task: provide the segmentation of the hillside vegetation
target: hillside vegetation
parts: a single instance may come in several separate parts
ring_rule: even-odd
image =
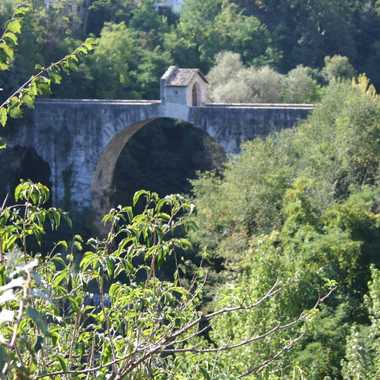
[[[79,71],[64,80],[61,86],[54,91],[54,96],[69,98],[159,98],[159,78],[171,63],[183,67],[198,67],[206,74],[219,62],[217,54],[227,51],[239,54],[242,62],[252,72],[239,73],[238,88],[245,77],[254,77],[248,81],[253,85],[251,100],[280,100],[267,95],[276,90],[278,75],[271,82],[265,96],[260,97],[262,83],[256,91],[254,85],[260,77],[265,81],[274,76],[264,65],[281,74],[287,75],[284,97],[288,101],[316,100],[315,84],[324,85],[334,76],[352,76],[354,72],[365,72],[375,85],[380,85],[378,69],[380,62],[380,6],[376,0],[315,0],[311,1],[295,0],[274,1],[270,0],[235,1],[229,0],[185,0],[179,16],[163,10],[157,12],[154,0],[54,0],[48,1],[34,0],[32,12],[27,15],[13,69],[9,72],[0,76],[0,87],[5,89],[5,95],[28,78],[36,65],[46,65],[69,52],[88,36],[92,35],[100,40],[93,55],[81,63]],[[0,5],[0,24],[8,19],[17,0],[3,0]],[[239,93],[244,92],[244,87],[235,89]],[[218,76],[218,83],[224,81],[224,77]],[[327,71],[320,72],[327,62]],[[293,81],[299,82],[299,90]]]
[[[4,89],[5,102],[0,105],[0,124],[8,130],[10,121],[32,107],[37,96],[48,95],[74,97],[156,97],[159,77],[169,64],[198,67],[208,73],[211,86],[211,98],[216,101],[287,101],[319,103],[306,121],[296,127],[245,143],[239,156],[230,157],[221,170],[201,173],[190,182],[191,194],[162,196],[145,190],[114,195],[129,204],[113,208],[103,219],[104,231],[87,240],[74,232],[69,214],[50,205],[50,192],[45,184],[24,180],[0,202],[0,379],[201,380],[254,380],[311,379],[378,380],[380,371],[380,98],[369,79],[380,85],[377,69],[379,59],[380,7],[377,1],[304,0],[270,1],[185,0],[182,15],[157,11],[152,0],[49,1],[35,0],[20,7],[12,0],[0,3],[0,18],[5,24],[0,43],[0,82]],[[163,136],[152,138],[150,154],[154,155],[154,142],[174,149],[161,148],[172,162],[180,149],[188,166],[194,158],[185,136],[179,145],[172,127],[165,125]],[[201,168],[208,169],[213,161],[223,161],[224,155],[217,150],[208,158],[202,153],[206,138],[198,136]],[[172,182],[162,180],[172,169],[153,173],[164,194]],[[147,128],[133,144],[134,151],[148,149]],[[12,163],[1,161],[0,174],[7,180]],[[62,227],[70,230],[70,239],[55,238]],[[143,164],[130,159],[125,151],[130,166]],[[120,173],[132,171],[120,163]],[[15,148],[10,158],[19,154]],[[85,40],[90,33],[96,38]]]
[[[302,343],[278,361],[274,369],[269,371],[265,378],[272,379],[293,378],[322,379],[326,378],[375,379],[379,376],[378,305],[380,295],[377,284],[380,261],[379,189],[380,149],[380,101],[364,76],[358,83],[338,82],[330,85],[321,103],[305,123],[293,130],[287,130],[273,135],[264,140],[256,140],[245,144],[242,154],[227,164],[223,177],[207,173],[193,183],[197,215],[195,220],[199,228],[192,236],[192,240],[207,248],[210,260],[214,257],[224,257],[229,277],[235,280],[216,295],[217,305],[233,302],[238,295],[258,294],[278,279],[284,284],[285,292],[257,312],[243,318],[230,318],[215,329],[216,336],[227,338],[230,333],[236,340],[252,329],[256,331],[297,315],[306,307],[311,307],[316,298],[332,286],[338,287],[306,332],[300,329],[299,334],[305,334]],[[226,355],[225,363],[243,364],[281,346],[283,341],[290,338],[287,332],[276,341]],[[236,327],[242,335],[236,334]]]

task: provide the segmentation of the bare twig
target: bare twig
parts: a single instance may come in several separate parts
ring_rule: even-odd
[[[0,236],[0,264],[3,263],[4,259],[4,254],[2,245],[3,245],[2,239]],[[8,193],[5,198],[0,209],[0,214],[2,213],[6,206],[6,204],[8,199],[9,193]]]
[[[278,324],[269,330],[264,333],[260,335],[243,340],[235,344],[229,345],[225,345],[220,347],[203,349],[195,347],[186,348],[180,349],[165,349],[164,352],[171,353],[191,352],[194,353],[209,353],[225,351],[229,351],[247,345],[254,343],[274,334],[275,333],[282,330],[286,330],[305,320],[306,316],[303,312],[298,318],[288,323],[282,325]],[[181,343],[177,341],[170,344],[176,344]],[[188,340],[186,339],[181,342]]]
[[[243,378],[248,376],[252,374],[257,374],[261,372],[266,368],[273,362],[282,355],[286,352],[290,350],[294,345],[304,337],[305,333],[303,333],[300,335],[292,340],[280,350],[275,354],[267,359],[259,365],[255,367],[249,369],[241,375],[240,376],[239,378]]]

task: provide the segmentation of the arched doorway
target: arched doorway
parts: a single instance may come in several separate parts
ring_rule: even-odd
[[[167,118],[160,118],[135,125],[124,130],[114,137],[103,153],[98,163],[92,186],[93,207],[98,217],[106,212],[111,208],[119,204],[125,205],[130,204],[134,192],[143,188],[158,193],[162,196],[172,193],[187,193],[191,188],[189,180],[196,177],[198,171],[210,170],[220,167],[226,158],[223,148],[202,130],[195,128],[190,124]]]
[[[192,88],[192,106],[200,106],[200,89],[198,83],[194,83],[194,84]]]

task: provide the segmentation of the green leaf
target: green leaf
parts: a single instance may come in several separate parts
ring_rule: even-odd
[[[53,286],[56,287],[60,286],[62,282],[68,278],[68,273],[66,269],[57,274],[53,281]]]
[[[129,205],[128,207],[124,207],[122,211],[126,213],[128,215],[129,221],[132,221],[133,219],[133,211],[131,207]]]
[[[8,58],[9,60],[13,60],[14,56],[14,52],[12,48],[5,43],[0,43],[0,48],[5,54]]]
[[[42,314],[35,309],[31,307],[30,306],[27,310],[27,314],[34,322],[38,328],[45,336],[50,336],[47,323]]]
[[[20,100],[16,97],[15,96],[11,98],[8,109],[8,113],[11,118],[17,118],[21,116],[22,116],[22,114]]]
[[[59,246],[63,248],[64,250],[68,250],[68,243],[66,241],[62,240],[62,241],[57,242],[56,246],[59,247]]]
[[[21,5],[19,6],[18,6],[15,12],[15,16],[21,17],[22,16],[26,16],[24,15],[30,11],[30,9],[28,6],[24,5]]]
[[[17,44],[18,38],[17,40],[17,35],[11,32],[7,32],[3,35],[3,39],[7,41],[8,43],[10,42],[14,44],[15,45]]]
[[[22,99],[22,103],[28,107],[31,108],[35,107],[34,106],[34,97],[33,97],[29,94],[27,93],[23,95]]]
[[[141,190],[139,191],[138,191],[134,194],[133,199],[133,207],[135,207],[139,201],[142,196],[144,195],[148,197],[149,196],[149,192],[145,190]]]
[[[20,21],[16,19],[9,22],[6,27],[6,30],[13,33],[19,34],[21,31],[21,23]]]
[[[6,252],[13,249],[16,242],[18,238],[17,234],[9,234],[8,236],[3,238],[2,247],[3,251]]]
[[[53,83],[57,84],[61,84],[62,80],[62,76],[56,73],[50,73],[49,75]]]
[[[0,60],[0,71],[4,71],[9,69],[9,65],[5,63]]]
[[[65,360],[62,356],[58,355],[56,357],[60,364],[61,368],[63,371],[67,371],[67,365]]]
[[[211,378],[207,370],[201,367],[200,370],[202,372],[202,376],[203,375],[205,380],[211,380]]]
[[[7,122],[8,117],[7,112],[8,111],[4,108],[0,108],[0,123],[2,127],[5,127]]]

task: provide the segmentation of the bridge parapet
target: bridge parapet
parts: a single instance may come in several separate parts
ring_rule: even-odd
[[[251,140],[258,137],[264,137],[271,133],[279,131],[286,128],[292,128],[307,117],[313,109],[314,105],[303,105],[251,104],[208,104],[201,107],[192,107],[190,110],[189,122],[205,131],[217,141],[225,149],[226,153],[234,154],[239,153],[241,145],[244,141]]]
[[[264,109],[294,109],[298,110],[301,109],[305,109],[310,111],[315,108],[315,104],[298,104],[276,103],[207,103],[202,107],[223,108],[229,109],[231,108]]]
[[[36,104],[41,106],[56,105],[64,105],[69,106],[71,105],[76,107],[79,106],[105,106],[120,105],[124,106],[131,105],[157,105],[161,104],[161,100],[120,100],[116,99],[112,100],[104,99],[39,99]]]

